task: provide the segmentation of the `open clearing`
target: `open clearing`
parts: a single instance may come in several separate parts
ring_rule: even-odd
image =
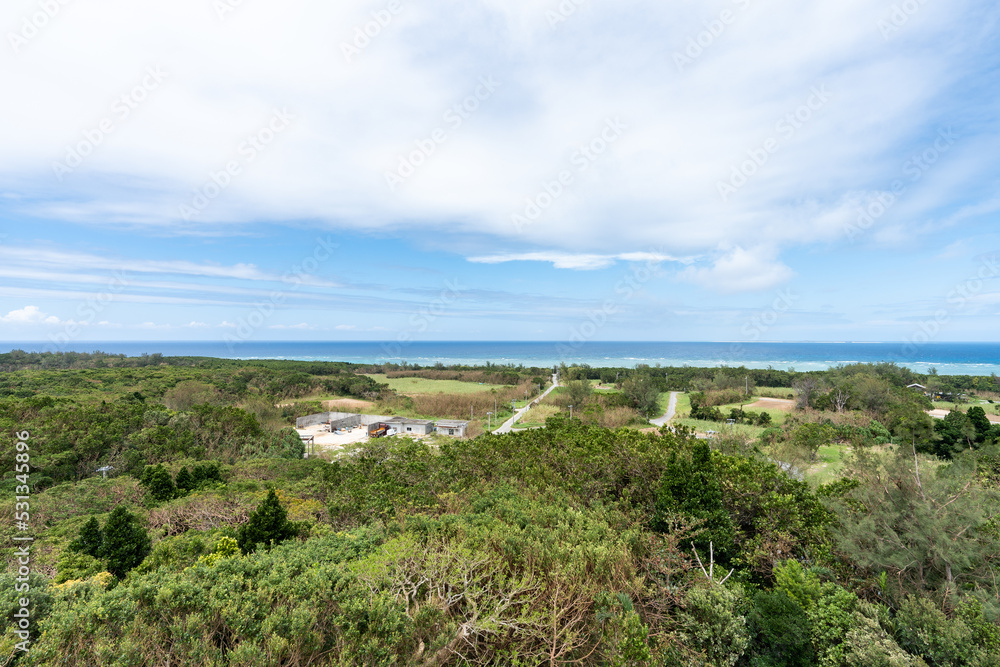
[[[770,409],[787,411],[791,411],[795,409],[795,401],[793,400],[765,397],[759,397],[755,403],[745,406],[745,409]]]
[[[437,380],[413,377],[389,378],[381,374],[373,374],[368,376],[378,382],[387,384],[398,393],[406,395],[435,394],[470,394],[490,391],[492,389],[502,389],[507,385],[485,384],[452,380]]]
[[[335,451],[344,449],[351,445],[368,441],[367,429],[363,427],[359,428],[345,429],[332,433],[328,432],[326,423],[303,428],[296,429],[300,435],[313,435],[317,454],[327,451]]]
[[[942,419],[949,414],[949,410],[941,409],[936,409],[926,412],[934,418]],[[988,413],[986,413],[987,419],[992,423],[1000,424],[1000,416]]]

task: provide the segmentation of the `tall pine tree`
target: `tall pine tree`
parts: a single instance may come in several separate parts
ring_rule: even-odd
[[[103,535],[96,517],[91,517],[88,522],[84,525],[77,539],[73,540],[69,546],[70,550],[89,555],[95,558],[99,557],[103,541]]]
[[[292,537],[296,534],[294,526],[287,518],[287,512],[281,505],[275,492],[272,488],[267,496],[250,516],[248,523],[241,527],[238,533],[238,543],[241,550],[245,554],[255,551],[259,543],[268,548]]]
[[[107,570],[121,580],[128,572],[140,564],[151,551],[151,540],[145,529],[140,526],[137,518],[122,506],[118,506],[112,512],[104,528],[102,544],[99,555],[107,561]]]

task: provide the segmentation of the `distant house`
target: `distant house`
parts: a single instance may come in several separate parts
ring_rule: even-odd
[[[926,393],[927,389],[926,387],[920,384],[916,383],[907,386],[908,389],[915,389]]]
[[[468,422],[455,420],[437,420],[435,423],[435,430],[438,434],[459,437],[465,437],[468,426]]]
[[[332,433],[336,433],[341,429],[352,429],[356,427],[367,427],[370,438],[377,432],[378,436],[403,434],[420,435],[428,435],[435,432],[456,437],[465,437],[468,425],[466,421],[446,420],[435,421],[394,416],[359,414],[355,413],[326,412],[297,418],[295,427],[300,430],[300,435],[304,440],[310,433],[300,429],[319,426]]]
[[[406,434],[426,435],[432,433],[434,429],[434,422],[427,420],[415,419],[399,417],[394,417],[384,421],[395,433]]]

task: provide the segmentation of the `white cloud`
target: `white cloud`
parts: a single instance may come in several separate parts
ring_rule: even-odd
[[[476,263],[494,264],[518,261],[526,261],[549,262],[557,269],[594,270],[604,268],[614,265],[616,261],[645,262],[679,262],[687,264],[694,260],[687,258],[678,258],[655,252],[636,252],[611,255],[587,254],[575,254],[559,252],[531,252],[527,253],[512,253],[469,257],[468,261]]]
[[[272,325],[268,326],[269,329],[282,330],[311,330],[316,328],[308,323],[300,323],[293,325]]]
[[[23,326],[26,325],[59,325],[61,322],[58,317],[45,314],[36,306],[30,305],[20,309],[11,311],[5,316],[0,316],[0,323]]]
[[[766,290],[777,286],[793,277],[794,273],[790,268],[776,260],[774,249],[756,248],[746,250],[741,247],[736,247],[716,260],[712,266],[707,268],[691,267],[680,273],[681,278],[711,290],[726,293],[733,293]]]
[[[21,212],[95,224],[153,225],[210,235],[252,220],[313,220],[327,226],[385,230],[400,226],[500,237],[488,246],[547,247],[564,254],[550,260],[560,268],[599,269],[615,257],[664,242],[678,255],[707,253],[721,244],[791,246],[835,240],[847,214],[843,193],[879,191],[900,175],[900,151],[965,106],[952,95],[971,58],[979,56],[977,0],[924,4],[899,32],[884,40],[876,25],[889,11],[887,0],[851,0],[820,4],[786,0],[759,3],[589,3],[553,30],[545,14],[559,3],[537,0],[424,6],[409,4],[349,63],[340,49],[370,19],[371,3],[243,3],[221,22],[205,0],[182,0],[141,7],[128,0],[109,0],[99,5],[68,5],[0,71],[0,87],[17,92],[20,102],[0,109],[0,124],[19,129],[0,138],[0,185],[29,194],[13,203]],[[273,281],[253,265],[211,266],[191,262],[118,262],[124,270]],[[959,145],[928,175],[945,183],[950,173],[995,173],[995,152],[965,136],[968,152]],[[193,224],[181,220],[178,209],[233,159],[242,167]],[[58,183],[51,168],[107,116],[115,127],[74,172]],[[447,136],[394,193],[386,185],[385,173],[426,143],[437,127]],[[116,99],[142,81],[147,66],[162,67],[165,80],[124,119],[115,111]],[[265,127],[276,106],[294,114],[292,124],[249,161],[240,146]],[[725,7],[737,17],[691,62],[679,68],[675,60]],[[724,202],[717,187],[771,139],[779,146]],[[572,180],[520,235],[510,218],[549,190],[564,171]],[[447,112],[475,91],[482,77],[492,77],[501,85],[459,124]],[[949,187],[925,187],[911,218],[923,219],[955,195]],[[605,150],[599,141],[607,120],[619,118],[628,126]],[[37,12],[36,0],[10,0],[7,13],[15,18]],[[825,85],[827,92],[802,121],[788,122]],[[76,266],[109,268],[80,255],[72,259]],[[574,160],[589,143],[595,159]],[[996,117],[995,107],[975,110],[978,117]]]

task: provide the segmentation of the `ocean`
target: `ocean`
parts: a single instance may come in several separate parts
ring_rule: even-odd
[[[1000,372],[1000,343],[929,343],[918,345],[897,343],[807,342],[780,343],[772,342],[739,343],[713,342],[468,342],[427,341],[399,343],[359,342],[248,342],[232,344],[220,341],[198,342],[70,342],[57,349],[53,343],[37,342],[0,343],[0,350],[102,352],[121,353],[131,356],[158,353],[168,356],[201,356],[225,358],[337,361],[360,363],[406,362],[423,366],[442,364],[482,365],[486,363],[549,367],[563,363],[607,367],[633,367],[639,364],[670,366],[740,366],[804,371],[823,370],[839,364],[893,362],[923,374],[934,368],[941,374],[989,375]]]

